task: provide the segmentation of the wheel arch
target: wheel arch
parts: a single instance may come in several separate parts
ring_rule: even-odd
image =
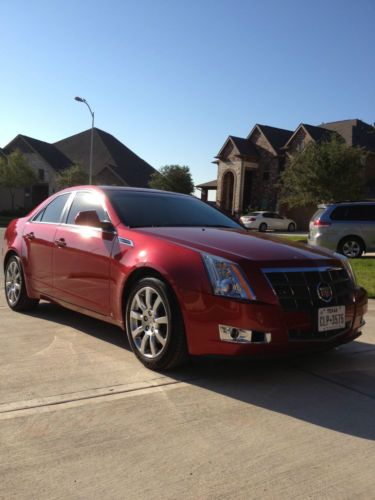
[[[361,245],[362,244],[364,252],[366,252],[366,244],[364,240],[361,236],[354,234],[350,234],[343,237],[338,241],[337,246],[337,251],[343,243],[345,241],[349,239],[352,239],[360,241]]]
[[[4,257],[3,262],[3,269],[5,273],[6,266],[9,260],[12,256],[16,256],[20,258],[19,254],[13,249],[9,249]]]
[[[121,296],[121,305],[122,317],[124,319],[127,300],[133,287],[135,283],[146,277],[156,278],[162,281],[167,285],[171,292],[177,304],[179,305],[177,297],[173,287],[166,277],[159,271],[152,267],[148,266],[144,266],[135,269],[128,277],[124,284]],[[124,320],[124,329],[126,329],[126,325]]]

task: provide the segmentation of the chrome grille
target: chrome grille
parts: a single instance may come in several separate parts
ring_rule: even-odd
[[[269,283],[279,300],[281,307],[286,311],[309,311],[314,308],[341,305],[350,305],[353,301],[353,290],[350,279],[347,273],[343,268],[331,267],[323,267],[319,268],[312,268],[262,269]],[[317,290],[319,283],[324,283],[330,285],[333,295],[332,299],[328,303],[322,300],[318,295]]]

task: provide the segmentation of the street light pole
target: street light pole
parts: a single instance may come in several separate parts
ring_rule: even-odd
[[[94,124],[94,113],[91,108],[87,101],[83,98],[77,96],[75,99],[76,101],[84,103],[88,108],[90,112],[92,119],[91,133],[90,146],[90,150],[89,169],[89,184],[92,185],[92,177],[93,157],[93,144]]]

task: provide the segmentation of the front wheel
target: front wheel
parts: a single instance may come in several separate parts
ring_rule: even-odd
[[[265,223],[261,223],[259,227],[259,231],[262,232],[266,232],[267,228],[267,224]]]
[[[16,311],[25,311],[34,309],[39,302],[39,300],[30,298],[27,294],[25,283],[24,275],[20,258],[14,254],[8,261],[5,268],[5,294],[7,302],[10,308]]]
[[[125,315],[127,335],[133,352],[146,367],[155,370],[167,370],[181,365],[187,358],[187,349],[183,321],[177,300],[167,284],[159,279],[150,277],[142,279],[133,287],[128,298]]]

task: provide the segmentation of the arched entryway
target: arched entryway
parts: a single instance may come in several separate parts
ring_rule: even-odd
[[[234,183],[234,175],[231,171],[227,171],[223,176],[222,187],[222,192],[221,201],[222,209],[232,214],[233,206]]]

